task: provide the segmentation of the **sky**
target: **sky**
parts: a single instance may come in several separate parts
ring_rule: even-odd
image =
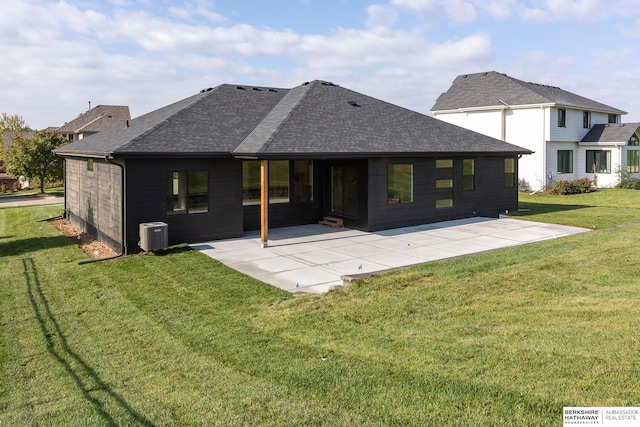
[[[447,90],[457,75],[489,71],[502,72],[521,80],[556,86],[628,112],[622,122],[640,122],[640,0],[168,0],[24,0],[3,2],[0,11],[0,112],[20,115],[33,130],[62,125],[99,104],[129,105],[133,118],[223,83],[290,88],[312,80],[324,80],[426,114],[440,94]]]

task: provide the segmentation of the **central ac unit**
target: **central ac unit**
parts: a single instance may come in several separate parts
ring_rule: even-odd
[[[139,224],[139,231],[140,237],[139,246],[144,252],[164,249],[168,247],[168,225],[163,222],[149,222]]]

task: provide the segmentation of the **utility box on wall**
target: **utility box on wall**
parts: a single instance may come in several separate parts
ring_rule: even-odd
[[[139,224],[139,231],[140,237],[139,246],[144,251],[150,251],[164,249],[168,247],[168,224],[161,222],[150,222]]]

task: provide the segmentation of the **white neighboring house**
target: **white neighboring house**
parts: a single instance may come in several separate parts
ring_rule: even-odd
[[[538,190],[558,180],[568,180],[585,177],[593,179],[596,171],[598,187],[613,187],[619,182],[619,171],[629,172],[632,177],[640,177],[639,148],[640,123],[621,124],[621,116],[626,112],[555,87],[518,80],[505,74],[493,72],[458,75],[449,89],[438,98],[431,111],[435,118],[535,151],[533,155],[525,156],[519,160],[519,178],[525,180],[528,187],[533,190]]]

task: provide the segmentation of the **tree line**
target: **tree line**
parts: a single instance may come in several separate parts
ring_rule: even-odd
[[[10,115],[3,112],[0,117],[0,136],[1,140],[0,161],[0,172],[4,172],[13,177],[24,177],[30,180],[38,179],[40,192],[44,193],[45,184],[61,180],[63,176],[63,163],[61,158],[53,153],[54,149],[67,143],[66,139],[52,131],[35,131],[30,128],[22,117],[16,114]],[[5,141],[5,133],[18,133],[21,132],[30,132],[29,136],[17,135]]]

